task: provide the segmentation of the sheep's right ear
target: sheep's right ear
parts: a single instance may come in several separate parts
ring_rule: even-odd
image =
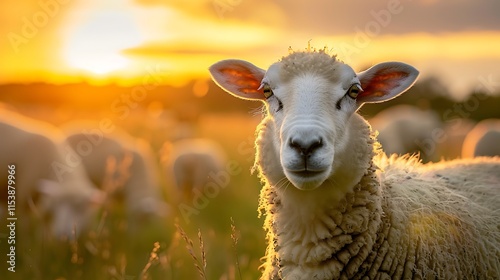
[[[240,98],[250,100],[266,100],[262,89],[260,89],[261,82],[264,77],[265,72],[266,71],[246,61],[240,60],[231,59],[220,61],[212,65],[209,69],[213,79],[221,88],[233,95]]]

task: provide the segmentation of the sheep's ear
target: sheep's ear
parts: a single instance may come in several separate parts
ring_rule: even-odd
[[[221,88],[233,95],[240,98],[250,100],[264,100],[265,98],[263,91],[260,87],[265,71],[248,62],[241,60],[229,59],[231,60],[222,60],[212,65],[209,69],[213,79]]]
[[[399,62],[384,62],[376,65],[364,71],[357,74],[360,81],[363,91],[358,95],[357,100],[358,105],[362,105],[364,103],[377,103],[386,101],[394,98],[403,93],[413,85],[419,75],[419,71],[410,65]]]

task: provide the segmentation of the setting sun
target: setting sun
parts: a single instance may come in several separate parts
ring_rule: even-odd
[[[68,36],[64,51],[64,55],[65,59],[70,66],[97,74],[105,74],[126,67],[129,61],[126,57],[121,54],[122,50],[138,45],[142,41],[140,33],[132,15],[123,11],[102,10],[95,12],[90,16]]]

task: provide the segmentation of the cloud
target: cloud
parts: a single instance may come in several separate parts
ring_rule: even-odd
[[[222,22],[225,20],[246,22],[248,24],[283,26],[286,20],[285,10],[273,1],[265,1],[259,0],[255,1],[241,0],[205,0],[189,1],[173,0],[169,1],[159,0],[135,0],[136,3],[145,7],[153,7],[166,6],[188,15],[212,19]]]
[[[500,0],[387,0],[365,1],[360,0],[342,1],[320,0],[303,1],[295,0],[200,0],[194,1],[172,0],[116,0],[103,2],[96,0],[74,0],[61,7],[57,15],[32,38],[20,47],[21,52],[16,55],[7,39],[0,46],[0,60],[5,61],[5,72],[12,77],[36,69],[52,71],[63,66],[62,50],[79,26],[90,20],[89,15],[96,11],[109,9],[130,13],[142,38],[140,45],[124,44],[120,51],[134,62],[143,61],[150,63],[160,61],[172,69],[182,71],[188,76],[191,72],[205,73],[207,65],[215,60],[232,57],[249,60],[260,66],[265,67],[287,53],[289,45],[296,50],[305,48],[309,39],[316,48],[327,46],[342,54],[338,47],[342,43],[353,46],[351,60],[345,59],[349,63],[366,63],[377,62],[381,59],[416,58],[416,62],[429,61],[429,65],[438,64],[433,60],[446,59],[445,67],[458,59],[465,64],[475,61],[498,63],[498,50],[500,27]],[[30,18],[42,9],[39,3],[44,2],[4,1],[0,6],[0,33],[6,39],[9,32],[22,32],[24,16]],[[105,35],[106,24],[96,26],[96,35],[109,37],[112,43],[120,43],[119,34]],[[368,35],[368,39],[360,45],[360,34]],[[99,40],[89,39],[88,41],[99,45]],[[489,72],[495,72],[495,67],[489,67]],[[468,36],[475,33],[483,35]],[[490,33],[478,31],[495,31]]]
[[[343,1],[329,1],[325,0],[307,1],[296,1],[276,0],[276,5],[280,7],[287,16],[287,23],[291,30],[300,30],[317,34],[339,34],[352,33],[356,27],[361,27],[378,16],[384,18],[391,9],[401,11],[396,13],[389,13],[389,20],[383,31],[383,34],[395,34],[419,32],[435,33],[446,32],[456,32],[470,30],[498,30],[500,26],[500,18],[497,13],[500,9],[500,1],[494,0],[481,0],[477,1],[465,0],[416,1],[404,0],[365,1],[361,0]],[[235,13],[244,13],[245,11],[236,10]]]
[[[339,35],[353,33],[356,28],[361,28],[376,17],[385,18],[390,7],[398,7],[399,13],[390,13],[388,23],[385,27],[382,34],[396,34],[420,32],[432,33],[453,32],[476,30],[499,30],[500,24],[500,18],[497,13],[500,9],[500,0],[480,0],[476,1],[468,0],[394,0],[372,1],[357,0],[345,1],[318,0],[302,1],[276,0],[272,2],[261,0],[207,0],[187,2],[176,0],[172,1],[156,0],[135,0],[141,5],[167,5],[188,13],[199,14],[212,11],[212,15],[216,17],[216,6],[225,7],[224,18],[235,19],[247,22],[249,24],[265,24],[275,27],[279,24],[286,31],[303,32],[312,35]]]

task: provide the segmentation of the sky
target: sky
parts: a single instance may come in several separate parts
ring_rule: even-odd
[[[192,79],[209,79],[207,67],[219,60],[231,58],[245,59],[264,69],[293,50],[304,50],[309,44],[318,49],[325,48],[358,71],[382,61],[401,61],[411,64],[421,71],[421,79],[436,75],[457,97],[488,82],[499,88],[500,79],[500,0],[402,0],[348,1],[316,0],[305,1],[291,0],[200,0],[196,1],[166,0],[21,0],[0,2],[0,83],[46,82],[59,84],[83,81],[101,83],[138,84],[154,69],[163,75],[162,83],[180,86]]]

